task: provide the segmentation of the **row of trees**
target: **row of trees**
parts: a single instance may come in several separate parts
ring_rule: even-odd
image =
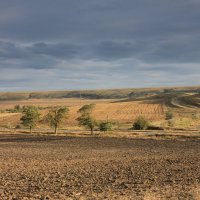
[[[88,104],[90,105],[85,105],[78,110],[79,115],[80,115],[77,119],[80,125],[84,126],[90,129],[91,133],[92,134],[93,134],[94,128],[98,125],[100,130],[106,132],[104,131],[112,130],[112,123],[108,121],[104,121],[99,123],[92,117],[92,112],[94,108],[95,104]],[[44,116],[42,120],[47,123],[53,128],[54,128],[54,132],[57,133],[57,129],[61,123],[67,119],[69,115],[69,109],[65,107],[61,107],[63,108],[54,109],[50,110],[47,115]],[[39,112],[37,107],[33,106],[28,106],[23,108],[23,112],[22,110],[23,115],[20,120],[21,120],[22,125],[29,128],[31,133],[33,131],[32,130],[37,124],[41,119],[40,118],[41,114]]]
[[[41,120],[41,115],[37,107],[33,106],[25,106],[22,111],[23,115],[20,120],[22,125],[29,128],[31,133],[33,128],[37,125],[40,120],[44,122],[49,124],[54,130],[55,134],[57,134],[57,130],[61,123],[62,123],[68,118],[69,114],[69,110],[67,107],[63,107],[50,110]],[[113,124],[112,122],[108,121],[109,120],[99,122],[95,120],[93,116],[92,117],[92,112],[95,106],[94,104],[88,104],[90,105],[85,105],[78,110],[79,116],[77,119],[79,125],[87,127],[91,132],[92,135],[94,130],[94,129],[97,125],[98,126],[100,131],[108,131],[112,130]],[[132,128],[136,130],[144,130],[149,128],[149,122],[144,117],[140,116],[134,121]]]

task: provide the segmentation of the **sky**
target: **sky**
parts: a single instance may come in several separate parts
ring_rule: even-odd
[[[169,86],[183,86],[200,85],[200,0],[5,0],[0,0],[0,91],[56,90],[96,89],[117,88],[133,88]]]

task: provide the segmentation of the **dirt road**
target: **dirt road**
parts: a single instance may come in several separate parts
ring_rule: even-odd
[[[186,141],[166,140],[151,140],[116,138],[90,138],[43,136],[13,135],[0,135],[0,199],[24,199],[92,199],[131,199],[138,200],[143,199],[147,200],[154,199],[200,199],[200,140],[188,139]]]

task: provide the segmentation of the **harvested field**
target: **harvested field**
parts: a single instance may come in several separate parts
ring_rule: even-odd
[[[200,140],[189,138],[184,141],[170,140],[159,140],[115,138],[81,137],[44,136],[22,135],[5,135],[0,135],[0,199],[103,199],[131,199],[138,200],[143,199],[148,200],[157,199],[200,199]]]
[[[112,121],[122,123],[132,123],[137,116],[143,116],[151,121],[164,119],[164,106],[161,104],[147,104],[139,102],[125,102],[121,103],[100,103],[96,104],[95,109],[94,107],[93,115],[96,120],[107,120],[107,118]],[[76,119],[78,116],[77,112],[80,107],[79,106],[75,106],[70,108],[70,119],[68,120],[69,124],[73,124],[75,125],[77,124]]]
[[[0,101],[0,109],[10,109],[15,108],[13,107],[17,105],[24,106],[31,105],[38,106],[44,108],[48,107],[61,106],[65,106],[69,107],[74,106],[81,106],[85,104],[95,103],[104,102],[109,102],[112,100],[103,99],[99,100],[95,99],[96,100],[87,99],[69,98],[62,98],[60,99],[32,99],[24,100],[6,101]]]
[[[21,101],[9,102],[1,104],[1,108],[14,108],[15,105],[33,105],[37,106],[48,107],[45,109],[40,111],[43,115],[47,113],[49,109],[54,106],[68,106],[70,111],[69,114],[69,118],[63,126],[64,127],[68,126],[76,127],[78,124],[76,120],[78,116],[77,112],[81,106],[87,104],[94,103],[95,107],[93,113],[94,118],[97,120],[107,120],[107,118],[112,121],[122,123],[128,123],[132,124],[135,118],[141,115],[150,120],[151,121],[164,120],[165,117],[164,106],[162,103],[143,103],[142,101],[134,102],[125,102],[121,103],[121,102],[114,103],[110,102],[115,100],[114,99],[109,101],[105,99],[106,100],[89,100],[69,99],[52,99],[54,100],[48,99],[44,100],[44,99],[33,100]],[[12,115],[5,116],[5,114],[0,114],[0,126],[4,126],[8,123],[12,123],[13,127],[17,125],[21,116],[20,114],[11,116]]]
[[[15,126],[20,123],[20,118],[22,115],[23,114],[15,113],[1,113],[0,116],[0,126],[4,127],[8,125],[6,124],[11,124],[13,127],[13,125]]]

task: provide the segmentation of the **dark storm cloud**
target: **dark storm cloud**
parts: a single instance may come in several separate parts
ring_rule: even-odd
[[[66,60],[70,59],[74,59],[80,57],[81,53],[80,54],[81,47],[76,45],[68,44],[64,44],[58,43],[54,44],[50,44],[43,42],[23,45],[19,45],[18,43],[0,41],[0,64],[11,68],[37,68],[35,69],[42,68],[50,68],[57,63],[62,59]],[[13,64],[12,62],[13,59]]]
[[[186,40],[185,38],[178,38],[175,40],[167,40],[155,42],[147,41],[146,42],[142,41],[132,42],[134,41],[103,41],[94,45],[95,44],[87,44],[79,45],[75,44],[55,43],[47,43],[43,42],[20,46],[14,43],[8,42],[4,42],[0,41],[0,61],[16,59],[24,61],[34,61],[35,59],[35,64],[39,63],[43,60],[49,64],[46,59],[56,62],[60,60],[81,59],[85,60],[90,59],[97,59],[101,60],[112,61],[129,58],[134,58],[145,62],[156,63],[191,63],[189,62],[196,63],[200,62],[200,50],[197,39],[190,38]],[[33,62],[30,66],[34,66]],[[50,68],[50,65],[46,66]]]
[[[55,87],[61,88],[70,87],[74,84],[74,88],[91,87],[91,82],[86,80],[95,80],[91,77],[95,77],[97,84],[93,83],[92,87],[118,87],[119,85],[127,87],[156,85],[163,84],[163,80],[170,81],[172,78],[181,84],[185,81],[184,85],[190,84],[192,76],[194,82],[199,85],[198,78],[194,79],[200,73],[200,69],[198,66],[200,62],[200,49],[199,45],[200,37],[200,0],[100,0],[60,0],[56,1],[52,0],[36,0],[32,1],[22,0],[7,0],[0,2],[0,76],[1,84],[4,85],[2,80],[5,80],[5,89],[9,80],[21,88],[31,87],[32,83],[40,84],[44,89],[48,87],[52,79],[58,79]],[[22,85],[23,79],[26,83],[29,75],[30,85],[26,86]],[[184,74],[184,78],[178,81],[178,74]],[[146,85],[141,80],[145,76]],[[136,74],[135,81],[131,77]],[[14,74],[8,76],[6,81],[6,74]],[[122,82],[116,82],[116,78]],[[103,83],[107,80],[107,86]]]
[[[185,42],[184,36],[188,36],[192,38],[196,38],[196,41],[189,38],[188,42],[190,46],[196,43],[200,38],[199,13],[200,5],[198,1],[176,0],[177,1],[143,0],[104,0],[100,1],[94,0],[85,0],[84,2],[79,0],[61,0],[57,1],[47,0],[38,1],[40,0],[31,1],[21,0],[15,1],[8,0],[0,3],[1,18],[0,23],[1,28],[0,37],[19,40],[30,41],[42,41],[41,44],[48,40],[53,40],[70,41],[72,45],[68,47],[64,48],[58,45],[51,48],[48,53],[64,55],[73,54],[75,50],[73,46],[79,43],[86,43],[88,44],[97,42],[101,43],[97,50],[97,55],[104,57],[107,51],[117,59],[122,57],[133,56],[132,50],[140,52],[141,45],[147,51],[154,45],[159,52],[155,51],[146,56],[154,58],[155,53],[160,58],[166,55],[166,59],[171,60],[166,53],[174,49],[174,44],[168,44],[162,45],[158,44],[160,40],[171,38],[179,42],[175,47],[177,51],[182,49],[182,42]],[[43,45],[39,50],[36,45],[37,51],[42,51]],[[124,44],[117,40],[126,40]],[[114,38],[116,42],[112,42]],[[138,46],[134,47],[135,43]],[[130,44],[132,41],[134,44]]]
[[[15,45],[15,43],[10,42],[6,42],[0,41],[0,60],[14,59],[18,59],[27,57],[27,52],[22,48]]]
[[[49,0],[36,0],[32,1],[22,0],[14,1],[8,0],[1,2],[2,18],[3,19],[1,24],[2,30],[0,36],[11,36],[9,37],[25,40],[42,40],[59,38],[70,39],[85,39],[89,40],[119,38],[125,39],[123,38],[160,37],[172,35],[179,33],[183,34],[182,32],[192,33],[200,29],[199,26],[199,10],[200,6],[198,1],[178,0],[170,0],[168,1],[158,0],[103,0],[99,1],[95,0],[84,0],[84,4],[82,0],[61,0],[57,1]],[[9,12],[11,16],[7,14]]]
[[[40,43],[36,43],[32,45],[34,46],[27,47],[27,50],[31,52],[33,54],[42,55],[53,56],[51,57],[66,59],[79,57],[81,55],[81,51],[82,47],[75,44],[63,44],[59,43],[55,44],[49,44],[42,42]]]

